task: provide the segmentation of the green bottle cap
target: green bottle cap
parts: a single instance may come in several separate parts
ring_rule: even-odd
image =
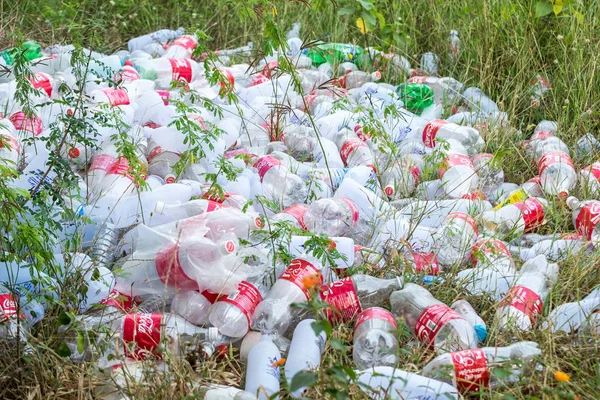
[[[399,94],[400,98],[404,103],[406,108],[410,111],[417,114],[421,113],[426,108],[433,104],[434,97],[433,95],[433,91],[428,85],[413,83],[403,83],[396,88],[396,92]]]

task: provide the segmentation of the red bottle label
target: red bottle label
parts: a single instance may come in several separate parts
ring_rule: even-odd
[[[161,334],[161,328],[162,314],[158,313],[147,314],[138,313],[134,314],[129,314],[124,317],[123,326],[123,332],[122,336],[124,344],[125,355],[131,358],[141,360],[155,358],[161,359],[163,357],[155,352],[160,344]]]
[[[586,171],[590,173],[600,182],[600,163],[598,162],[584,168],[584,171]]]
[[[6,145],[8,146],[7,147],[13,151],[18,152],[19,150],[19,146],[18,142],[13,136],[8,134],[0,133],[0,138],[3,140],[0,140],[0,148],[2,148]]]
[[[457,389],[462,393],[478,391],[480,387],[489,388],[489,374],[487,366],[487,360],[482,349],[470,349],[462,351],[450,353],[454,367]]]
[[[179,259],[179,244],[165,244],[159,251],[156,256],[155,261],[156,270],[160,279],[166,285],[177,288],[181,290],[198,290],[198,283],[187,275],[181,266]]]
[[[469,168],[474,171],[475,170],[471,161],[469,157],[465,155],[459,154],[452,154],[446,158],[442,163],[440,167],[439,174],[439,178],[441,179],[447,170],[453,167],[461,166],[465,166]]]
[[[43,129],[43,123],[41,119],[34,115],[27,117],[21,110],[11,115],[9,119],[12,123],[16,130],[26,131],[32,133],[36,137],[42,133]]]
[[[9,319],[16,318],[18,314],[17,311],[17,303],[15,299],[12,295],[13,294],[5,293],[0,295],[0,324],[8,321]],[[18,318],[24,319],[24,317],[21,313]]]
[[[543,224],[544,220],[544,210],[542,205],[539,201],[534,198],[529,198],[524,201],[513,204],[521,211],[525,226],[525,232],[528,232],[534,229]]]
[[[99,170],[108,171],[116,161],[116,158],[113,157],[107,154],[101,154],[101,155],[94,157],[94,158],[90,167],[88,171]]]
[[[427,76],[413,76],[415,77],[411,77],[408,81],[409,83],[413,83],[422,84],[426,83],[426,82],[428,78]]]
[[[600,221],[600,201],[594,201],[582,207],[579,213],[576,218],[575,225],[577,231],[588,240],[590,240],[596,226]]]
[[[350,139],[345,142],[342,146],[340,150],[340,156],[343,162],[346,167],[348,164],[348,159],[355,150],[360,147],[368,147],[362,140],[358,139]]]
[[[280,161],[271,156],[265,156],[258,159],[254,166],[258,171],[259,175],[261,182],[266,174],[271,168],[282,165]]]
[[[372,307],[365,310],[360,313],[357,319],[354,328],[355,332],[361,324],[371,319],[379,319],[387,321],[388,323],[392,325],[394,329],[397,329],[397,324],[393,315],[389,311],[384,309],[380,307]]]
[[[188,35],[183,35],[172,42],[169,47],[177,45],[186,49],[189,54],[191,55],[196,47],[196,43],[193,37]]]
[[[340,320],[346,322],[353,320],[362,310],[358,296],[351,277],[347,277],[330,284],[322,286],[320,289],[320,293],[321,299],[333,307],[336,311],[329,308],[326,311],[327,316],[331,323]]]
[[[538,131],[533,134],[530,139],[530,143],[532,141],[541,140],[545,140],[549,138],[554,136],[555,135],[551,132],[547,131]]]
[[[255,286],[248,282],[242,281],[238,286],[237,290],[226,297],[222,297],[219,301],[231,304],[235,306],[243,312],[247,319],[249,324],[257,306],[263,299],[259,291]]]
[[[158,93],[162,100],[164,105],[169,105],[170,93],[168,90],[157,90],[156,89],[157,95]]]
[[[574,166],[572,161],[569,155],[563,152],[550,152],[545,154],[539,161],[538,166],[539,175],[541,175],[548,166],[559,163],[563,164],[567,164],[573,168]]]
[[[133,308],[142,302],[137,299],[132,297],[125,294],[121,293],[114,288],[109,294],[109,295],[101,300],[100,303],[101,304],[112,307],[115,307],[126,313],[132,312]]]
[[[140,79],[140,75],[139,74],[136,70],[131,67],[129,68],[125,68],[121,70],[116,72],[114,76],[114,81],[120,83],[130,83]]]
[[[125,157],[121,156],[118,160],[114,162],[108,170],[106,174],[119,175],[126,177],[133,182],[133,177],[131,174],[131,168],[128,161]]]
[[[414,262],[414,268],[416,273],[425,273],[429,275],[438,276],[440,271],[439,263],[435,254],[431,252],[429,253],[416,252],[412,253]]]
[[[502,254],[512,259],[511,253],[503,242],[497,239],[486,238],[477,241],[473,247],[471,251],[470,257],[473,267],[476,267],[477,263],[483,258],[490,254],[494,255],[498,255]]]
[[[130,101],[127,91],[124,89],[119,89],[105,88],[101,90],[105,95],[109,101],[110,106],[129,105]]]
[[[302,229],[306,230],[307,228],[303,220],[305,214],[308,208],[308,206],[301,204],[296,204],[289,207],[282,211],[282,213],[285,213],[290,215],[294,217],[302,228]]]
[[[531,324],[535,323],[538,317],[542,312],[543,308],[543,304],[538,294],[524,286],[514,286],[509,290],[504,299],[500,302],[499,307],[510,306],[524,313],[529,317]]]
[[[188,59],[183,58],[181,59],[168,59],[171,65],[172,71],[172,80],[174,81],[190,83],[192,80],[192,65]]]
[[[443,120],[433,120],[426,124],[423,129],[422,136],[422,141],[426,146],[431,148],[435,147],[436,143],[435,138],[436,140],[437,133],[442,126],[448,123],[447,121]]]
[[[352,213],[352,219],[353,225],[357,223],[360,215],[358,209],[356,205],[353,201],[346,197],[340,197],[340,199],[344,201],[348,206],[350,209]]]
[[[165,150],[160,146],[154,146],[150,152],[147,157],[147,162],[150,164],[154,158],[161,154],[165,152]]]
[[[279,279],[288,280],[300,288],[308,300],[311,296],[311,289],[314,287],[320,287],[323,283],[323,277],[321,271],[309,262],[302,259],[293,259]]]
[[[415,334],[418,340],[423,343],[432,347],[436,336],[442,327],[449,321],[455,319],[462,319],[462,317],[448,306],[444,304],[436,304],[426,308],[417,320],[415,327]]]
[[[226,294],[211,292],[206,290],[200,293],[212,304],[216,303],[216,302],[221,300],[228,295],[224,295]]]
[[[473,217],[466,213],[462,212],[452,212],[447,215],[446,220],[453,219],[459,219],[464,221],[469,225],[476,235],[478,234],[478,231],[475,219]]]
[[[36,89],[40,89],[44,91],[49,98],[52,94],[51,78],[48,74],[37,72],[30,78],[31,85]]]

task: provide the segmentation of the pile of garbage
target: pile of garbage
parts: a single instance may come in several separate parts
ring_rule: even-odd
[[[85,271],[86,291],[80,295],[75,320],[60,328],[72,362],[93,362],[107,377],[99,398],[127,398],[128,381],[144,379],[143,363],[155,363],[156,369],[168,373],[168,359],[217,356],[232,345],[247,365],[244,388],[205,386],[205,399],[268,399],[300,372],[318,370],[328,337],[319,320],[355,326],[352,351],[357,382],[370,398],[457,398],[462,394],[517,381],[536,367],[541,351],[535,342],[516,342],[506,347],[486,347],[486,324],[466,299],[447,305],[434,297],[436,283],[450,278],[467,293],[491,297],[497,304],[495,319],[503,332],[549,329],[596,337],[600,334],[600,287],[579,301],[544,311],[546,298],[558,279],[559,263],[571,255],[592,251],[600,239],[600,162],[576,171],[571,150],[560,138],[557,123],[542,120],[523,144],[524,154],[537,164],[538,175],[523,184],[505,182],[501,161],[486,151],[485,132],[508,129],[508,117],[485,93],[449,77],[439,77],[438,56],[427,52],[416,69],[404,57],[350,44],[320,43],[304,48],[299,25],[294,25],[283,48],[250,64],[252,45],[196,55],[197,36],[167,29],[130,40],[128,49],[109,55],[59,45],[43,50],[34,42],[2,52],[0,86],[2,162],[19,170],[19,176],[8,184],[36,195],[58,178],[46,140],[57,132],[67,132],[58,152],[79,181],[63,194],[62,210],[69,208],[75,219],[63,220],[53,247],[60,273],[31,270],[28,265],[4,261],[0,274],[0,337],[8,341],[19,337],[26,347],[29,333],[42,318],[49,304],[47,290],[76,271]],[[397,366],[398,332],[404,324],[412,331],[415,343],[438,355],[415,374]],[[574,232],[546,235],[536,233],[547,221],[550,207],[562,201],[573,211]],[[28,61],[31,113],[17,94],[23,87],[15,67],[21,58]],[[590,134],[578,142],[577,157],[592,157],[600,145]],[[532,104],[539,106],[550,85],[540,76],[531,87]],[[449,57],[457,57],[460,47],[457,31],[451,31]],[[306,387],[288,388],[290,397],[301,398]],[[326,305],[316,315],[300,304]],[[76,137],[69,121],[78,121],[83,131]],[[383,75],[399,80],[398,86],[380,81]],[[75,237],[81,245],[77,252],[67,249]],[[510,374],[492,374],[500,366]]]

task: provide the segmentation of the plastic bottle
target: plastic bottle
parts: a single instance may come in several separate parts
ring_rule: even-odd
[[[447,196],[451,198],[460,198],[466,194],[470,193],[478,187],[479,179],[474,167],[469,157],[461,154],[450,154],[443,161],[439,171],[439,178],[441,179],[443,187]]]
[[[167,43],[168,41],[173,40],[180,36],[184,33],[184,28],[180,28],[176,30],[163,29],[155,32],[131,39],[128,42],[128,48],[130,52],[134,52],[136,50],[144,50],[148,46],[154,44],[163,45]]]
[[[366,309],[359,314],[354,327],[353,344],[353,358],[355,367],[362,370],[370,367],[383,366],[387,365],[392,366],[396,363],[396,352],[398,348],[398,343],[396,336],[397,324],[392,314],[388,311],[380,307],[371,307]]]
[[[459,351],[440,355],[426,365],[421,372],[423,376],[441,380],[453,385],[462,393],[477,392],[481,389],[493,389],[499,386],[517,382],[520,376],[527,372],[532,370],[534,359],[542,354],[536,342],[517,342],[505,347],[489,347]],[[500,375],[493,373],[493,368],[501,368],[509,373]]]
[[[345,166],[349,167],[362,166],[372,166],[375,164],[371,151],[366,143],[354,132],[346,128],[342,130],[335,135],[334,141],[339,148],[340,156]]]
[[[439,76],[439,57],[434,53],[430,52],[426,52],[421,56],[420,63],[421,69],[431,76]]]
[[[496,316],[499,322],[500,329],[505,330],[514,329],[524,331],[530,330],[538,320],[543,311],[543,304],[551,289],[558,279],[558,265],[553,263],[548,263],[544,255],[540,255],[526,262],[521,269],[513,287],[509,291],[499,305]]]
[[[584,239],[591,241],[595,246],[600,240],[600,228],[598,224],[600,221],[600,201],[590,200],[592,201],[580,201],[574,197],[569,197],[566,202],[567,206],[572,212],[573,223],[578,233],[582,235]]]
[[[359,220],[360,213],[355,203],[346,197],[341,197],[337,198],[326,198],[315,201],[309,205],[303,217],[303,222],[308,231],[318,234],[326,234],[329,236],[345,236],[354,230]]]
[[[336,281],[328,285],[325,285],[320,288],[320,296],[322,300],[330,305],[333,309],[327,309],[326,313],[329,319],[333,322],[341,320],[345,322],[353,320],[365,309],[378,305],[384,302],[394,290],[401,288],[403,283],[400,278],[388,279],[380,279],[369,275],[357,274]]]
[[[483,233],[487,236],[503,237],[509,235],[517,236],[534,230],[545,222],[545,216],[544,209],[547,205],[546,200],[539,198],[527,198],[526,200],[514,204],[510,204],[498,209],[485,212],[480,215],[478,219],[483,229]]]
[[[312,324],[316,321],[313,319],[307,319],[300,322],[295,329],[293,335],[288,353],[286,359],[284,370],[288,386],[290,386],[294,377],[298,373],[302,371],[315,371],[319,368],[321,360],[321,356],[325,348],[327,337],[323,330],[317,335],[314,330]],[[302,398],[306,387],[301,387],[290,393],[291,398]]]
[[[487,153],[481,153],[473,158],[473,165],[478,175],[480,188],[486,195],[499,187],[504,181],[504,172],[502,168],[498,166],[499,162],[494,161],[494,155]]]
[[[600,287],[596,287],[589,294],[579,301],[561,304],[553,309],[545,320],[542,325],[542,329],[550,328],[554,332],[567,332],[565,333],[577,332],[585,321],[591,316],[600,305]]]
[[[259,343],[252,347],[248,356],[248,365],[246,370],[245,391],[257,396],[261,400],[279,399],[279,396],[271,397],[280,391],[280,371],[279,362],[281,358],[281,353],[269,335],[263,334]]]
[[[157,88],[162,89],[169,89],[173,81],[185,83],[190,83],[196,80],[201,76],[198,64],[193,60],[186,58],[158,58],[149,60],[137,59],[133,60],[134,66],[139,73],[141,78],[155,81]]]
[[[531,105],[534,107],[539,107],[543,99],[552,88],[552,86],[542,75],[538,74],[535,79],[531,81],[530,87],[531,93]]]
[[[450,212],[444,219],[434,235],[435,235],[433,250],[442,266],[449,266],[461,262],[466,259],[478,236],[478,231],[475,219],[468,214],[463,212]]]
[[[487,330],[485,322],[483,320],[477,313],[470,303],[466,300],[456,300],[451,306],[451,308],[468,321],[473,327],[477,335],[479,343],[483,343],[487,336]]]
[[[544,254],[548,260],[555,262],[562,261],[570,256],[578,254],[580,251],[586,248],[587,242],[583,240],[582,236],[578,234],[573,234],[569,235],[565,235],[561,237],[542,240],[535,244],[530,248],[518,248],[516,252],[524,262],[538,255]]]
[[[460,40],[459,36],[458,31],[454,30],[451,30],[449,36],[449,57],[454,63],[458,60],[460,52]]]
[[[538,168],[541,184],[546,194],[565,199],[569,196],[569,192],[574,188],[577,182],[577,174],[574,168],[573,162],[568,154],[563,152],[552,152],[547,152],[539,159]]]
[[[394,400],[417,399],[440,400],[458,400],[459,394],[456,388],[446,383],[420,375],[401,370],[390,366],[377,366],[377,367],[366,369],[362,371],[357,371],[357,382],[360,388],[368,394],[370,399],[379,400]]]
[[[200,326],[204,325],[208,320],[209,313],[213,304],[201,293],[195,290],[189,290],[177,292],[171,301],[170,310],[171,313],[179,315],[189,322],[195,325]]]
[[[182,35],[173,41],[169,43],[164,54],[163,53],[162,57],[167,58],[179,59],[180,58],[191,58],[194,50],[198,44],[198,40],[196,35]]]
[[[18,140],[14,137],[11,131],[12,124],[6,129],[7,125],[4,124],[8,122],[5,120],[0,120],[0,161],[14,168],[18,167],[17,163],[19,156],[20,148]]]
[[[292,173],[278,160],[271,156],[265,156],[258,159],[254,165],[257,170],[262,184],[263,192],[268,198],[281,204],[286,208],[299,203],[304,203],[307,196],[307,188],[303,180],[298,176]]]
[[[385,194],[391,199],[410,197],[414,191],[416,187],[420,182],[421,176],[421,171],[424,167],[424,162],[420,157],[412,155],[408,155],[395,162],[391,167],[385,169],[381,175],[381,179]]]
[[[17,297],[12,294],[9,289],[4,286],[0,285],[0,338],[5,339],[15,339],[19,336],[24,337],[24,335],[28,330],[24,315],[20,310]]]
[[[434,298],[429,291],[416,284],[407,283],[402,290],[393,292],[390,298],[392,310],[395,314],[405,319],[410,329],[414,330],[417,339],[425,345],[434,348],[439,352],[457,351],[477,347],[477,338],[475,330],[471,324],[448,306]]]
[[[592,196],[596,198],[600,197],[600,162],[597,162],[583,169],[579,173],[579,183],[580,185],[588,196]]]
[[[463,92],[463,96],[467,105],[472,111],[480,112],[488,114],[500,111],[496,103],[487,96],[481,89],[474,87],[470,87]]]

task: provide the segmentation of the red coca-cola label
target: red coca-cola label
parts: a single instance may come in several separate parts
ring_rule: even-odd
[[[107,98],[111,106],[128,105],[130,104],[129,94],[128,96],[127,90],[123,89],[103,88],[101,90]]]
[[[567,164],[573,168],[574,166],[572,161],[569,155],[563,152],[550,152],[545,154],[540,160],[538,164],[538,169],[540,177],[544,171],[547,167],[551,165],[560,163],[561,164]]]
[[[431,252],[427,253],[421,252],[413,252],[412,254],[414,262],[414,269],[416,273],[425,273],[429,275],[438,276],[440,271],[439,263],[435,254]]]
[[[311,296],[311,291],[312,287],[320,287],[323,283],[323,277],[321,271],[309,262],[303,259],[293,259],[279,279],[288,280],[300,288],[308,300]]]
[[[154,158],[161,154],[165,152],[165,150],[160,146],[154,146],[150,152],[147,157],[147,162],[150,164]]]
[[[7,293],[3,293],[5,294],[0,294],[0,324],[6,322],[10,319],[16,318],[18,314],[17,311],[17,302],[13,296],[14,295]],[[24,319],[23,315],[18,316],[22,319]]]
[[[116,72],[114,76],[114,81],[120,83],[130,83],[140,79],[140,75],[139,74],[133,67],[128,67],[130,68],[124,68],[121,70]]]
[[[114,289],[109,293],[109,295],[101,300],[100,303],[106,306],[115,307],[126,313],[130,313],[134,308],[141,303],[140,299],[129,296],[120,292]]]
[[[226,297],[221,298],[220,301],[234,305],[246,316],[249,324],[257,306],[263,299],[259,291],[255,286],[248,282],[242,281],[235,292]]]
[[[539,295],[532,290],[524,286],[513,286],[508,292],[502,301],[500,302],[499,307],[510,306],[524,313],[529,317],[531,324],[534,324],[541,313],[543,309],[543,304]]]
[[[445,219],[448,220],[459,219],[464,221],[469,225],[476,235],[478,234],[478,231],[475,219],[473,217],[466,213],[462,212],[450,212]]]
[[[270,79],[264,75],[262,74],[254,74],[256,75],[252,75],[252,80],[249,86],[255,86],[263,83],[270,82]]]
[[[238,149],[225,152],[224,155],[226,159],[230,159],[235,157],[241,154],[249,154],[247,149],[245,148],[241,148],[243,149]]]
[[[350,209],[352,213],[352,220],[353,224],[357,224],[359,217],[359,211],[356,205],[353,201],[346,197],[340,197],[340,199],[346,203]]]
[[[198,283],[187,275],[180,263],[179,258],[179,244],[166,244],[158,252],[155,259],[155,265],[157,273],[162,282],[169,286],[174,287],[180,290],[198,290]]]
[[[309,207],[303,204],[296,204],[289,207],[282,211],[282,213],[285,213],[290,215],[294,217],[302,228],[306,230],[307,228],[305,224],[303,219],[306,212],[308,208]]]
[[[434,120],[427,123],[423,129],[422,136],[423,143],[427,146],[431,148],[435,147],[436,143],[435,139],[437,135],[438,130],[444,125],[448,123],[447,121],[443,120]]]
[[[397,329],[397,324],[393,315],[389,311],[384,309],[380,307],[370,307],[360,313],[356,321],[354,328],[355,333],[361,324],[369,320],[374,319],[378,319],[387,321],[393,328],[393,329]]]
[[[353,320],[362,310],[358,296],[351,277],[347,277],[330,284],[320,287],[320,298],[334,308],[330,308],[326,309],[327,318],[332,322],[338,321],[347,322]]]
[[[462,319],[462,317],[448,306],[444,304],[434,304],[434,305],[427,307],[420,316],[417,321],[415,327],[415,334],[419,341],[432,347],[436,336],[442,327],[449,321],[455,319]]]
[[[259,176],[261,181],[262,181],[265,175],[271,168],[276,167],[281,165],[281,162],[275,158],[271,156],[265,156],[258,159],[256,163],[253,165],[258,171]]]
[[[88,171],[99,170],[108,171],[116,161],[116,158],[113,157],[107,154],[101,154],[101,155],[94,157],[94,158],[90,167]]]
[[[544,220],[544,210],[542,205],[537,199],[533,198],[529,198],[524,201],[513,204],[521,211],[524,222],[525,228],[525,232],[528,232],[534,229],[543,224]]]
[[[50,75],[40,72],[36,72],[30,79],[32,86],[36,89],[40,89],[44,91],[49,98],[52,94],[52,90],[51,79]]]
[[[462,393],[478,391],[480,387],[489,388],[489,375],[485,353],[480,349],[469,349],[461,351],[450,353],[454,367],[454,371],[457,389]]]
[[[267,63],[263,69],[262,74],[268,78],[271,78],[272,74],[272,73],[279,65],[278,61],[272,61],[268,63]]]
[[[227,296],[227,295],[220,293],[211,292],[207,290],[204,291],[200,293],[212,304],[216,303],[216,302],[221,300],[225,297]]]
[[[496,255],[500,255],[502,254],[512,259],[511,253],[503,242],[497,239],[489,238],[485,238],[477,241],[473,247],[471,251],[470,257],[473,267],[476,267],[477,263],[484,257],[485,257],[489,254]]]
[[[122,339],[123,337],[125,355],[131,358],[141,360],[155,358],[161,359],[163,357],[157,351],[161,338],[161,328],[162,314],[158,313],[147,314],[139,313],[134,314],[128,314],[124,317]]]
[[[350,139],[345,142],[342,146],[340,150],[340,156],[343,162],[347,167],[348,163],[348,159],[353,152],[358,148],[363,147],[368,147],[362,140],[358,139]]]
[[[547,131],[540,131],[533,133],[533,134],[530,139],[530,141],[545,140],[549,138],[554,136],[555,135],[551,132]]]
[[[164,105],[169,105],[170,95],[170,91],[166,90],[156,90],[156,93],[160,96],[162,100]]]
[[[526,182],[534,183],[541,186],[541,177],[538,175],[529,180]]]
[[[424,76],[413,76],[415,77],[411,77],[408,81],[409,83],[424,84],[425,84],[427,80],[430,77]]]
[[[225,82],[221,81],[220,84],[221,90],[226,90],[228,85],[232,87],[234,86],[235,82],[235,78],[233,74],[229,69],[225,68],[221,68],[218,70],[220,70],[227,80],[229,82]]]
[[[452,167],[463,166],[467,167],[474,171],[474,167],[469,157],[465,155],[459,154],[452,154],[445,158],[440,167],[439,174],[439,178],[441,179],[446,171]]]
[[[133,181],[133,177],[131,174],[131,168],[128,161],[125,157],[122,156],[112,164],[108,170],[106,174],[116,175],[120,175],[125,177],[132,181]]]
[[[10,149],[16,152],[19,152],[19,144],[18,142],[12,135],[0,133],[0,148],[3,148],[6,144],[9,149]]]
[[[584,171],[586,171],[590,173],[592,175],[600,182],[600,163],[598,162],[584,168]]]
[[[42,133],[43,129],[43,123],[41,119],[34,115],[27,117],[24,112],[20,111],[11,115],[9,119],[17,131],[18,130],[33,133],[33,135],[37,137]]]
[[[192,80],[192,66],[189,60],[184,58],[178,59],[174,59],[170,58],[172,59],[168,59],[171,65],[172,71],[172,80],[174,81],[190,83]]]
[[[582,207],[579,213],[576,218],[575,225],[577,231],[584,237],[588,240],[590,240],[595,229],[597,224],[600,222],[600,201],[594,201]]]
[[[193,52],[197,45],[197,44],[193,37],[188,35],[183,35],[178,38],[172,42],[169,46],[169,47],[174,46],[179,46],[187,50],[188,54],[192,55]]]

